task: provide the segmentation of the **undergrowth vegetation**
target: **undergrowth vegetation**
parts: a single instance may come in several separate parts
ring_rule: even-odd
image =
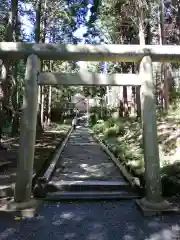
[[[105,144],[109,146],[117,158],[123,163],[128,166],[130,166],[138,172],[138,171],[142,172],[143,170],[143,158],[142,141],[142,137],[140,123],[134,119],[130,119],[120,118],[119,119],[111,117],[107,120],[98,120],[97,123],[92,126],[93,131]]]
[[[131,170],[134,174],[139,176],[143,176],[144,170],[143,145],[142,140],[142,136],[141,121],[134,118],[127,118],[123,117],[123,118],[118,117],[114,110],[112,111],[105,110],[107,111],[103,114],[106,116],[103,118],[101,118],[102,114],[99,109],[94,107],[91,111],[93,114],[91,113],[89,124],[96,136],[107,145],[119,160]],[[157,118],[158,138],[159,148],[160,164],[162,173],[162,177],[171,176],[176,176],[179,180],[180,174],[180,111],[180,107],[174,105],[170,107],[168,114],[157,113]],[[94,113],[96,116],[96,122],[94,122]],[[109,112],[111,113],[108,115],[105,113]]]

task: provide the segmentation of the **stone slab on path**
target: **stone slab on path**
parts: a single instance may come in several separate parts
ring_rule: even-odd
[[[87,127],[79,126],[76,131],[73,132],[60,158],[55,171],[53,175],[52,181],[56,181],[61,180],[65,181],[78,180],[124,180],[124,179],[116,165],[112,161],[107,155],[101,148],[99,144],[95,141],[90,133],[89,133]],[[61,168],[63,164],[63,169]]]

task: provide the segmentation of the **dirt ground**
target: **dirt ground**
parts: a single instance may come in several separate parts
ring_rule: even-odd
[[[16,176],[16,171],[18,155],[19,145],[19,139],[18,137],[16,138],[7,138],[3,143],[3,144],[8,150],[4,149],[0,149],[0,190],[9,187],[14,187]],[[52,129],[43,133],[36,137],[35,153],[34,164],[34,173],[37,173],[42,167],[45,162],[50,156],[55,149],[58,144],[63,140],[69,128],[69,126],[63,126],[63,128],[58,130]]]

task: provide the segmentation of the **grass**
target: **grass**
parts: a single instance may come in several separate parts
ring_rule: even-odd
[[[106,144],[120,161],[130,170],[137,176],[143,179],[144,167],[143,149],[142,140],[142,135],[141,124],[136,120],[132,118],[127,118],[115,119],[112,118],[107,121],[99,120],[92,128],[93,132]],[[178,182],[180,178],[180,108],[177,107],[176,109],[172,108],[169,110],[168,114],[158,114],[158,119],[157,123],[158,131],[158,137],[159,149],[161,172],[163,178],[170,177],[176,178]]]

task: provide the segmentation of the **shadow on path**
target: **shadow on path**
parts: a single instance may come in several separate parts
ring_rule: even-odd
[[[0,239],[16,240],[31,239],[43,239],[80,240],[127,240],[176,240],[180,239],[180,221],[179,216],[173,215],[169,215],[167,216],[143,218],[136,208],[132,201],[121,202],[117,202],[113,202],[69,203],[46,204],[42,205],[39,216],[30,220],[9,220],[4,216],[0,216]]]
[[[73,132],[60,158],[59,165],[58,164],[56,170],[53,176],[53,181],[60,180],[98,180],[96,179],[103,180],[119,180],[123,178],[119,170],[105,152],[101,149],[100,145],[96,142],[88,131],[88,129],[82,126],[78,126],[77,130]],[[61,165],[63,163],[64,168],[62,172]]]

